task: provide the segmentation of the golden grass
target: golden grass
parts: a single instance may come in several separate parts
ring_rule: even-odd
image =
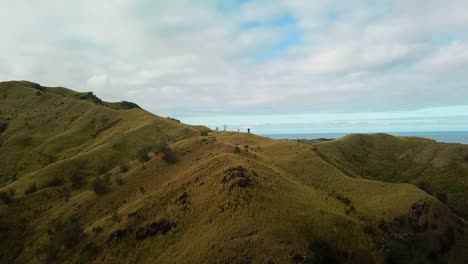
[[[338,259],[350,263],[383,263],[387,253],[382,251],[380,240],[390,237],[377,227],[383,221],[390,223],[397,217],[406,216],[414,204],[426,201],[430,208],[423,218],[438,225],[438,229],[425,231],[414,237],[426,236],[434,241],[441,237],[444,227],[452,226],[456,229],[454,245],[450,251],[439,255],[439,260],[466,264],[466,223],[438,200],[414,186],[409,173],[392,180],[379,178],[378,170],[360,168],[364,165],[381,168],[401,159],[401,169],[406,168],[406,157],[428,168],[445,168],[443,163],[457,161],[449,147],[421,139],[394,138],[386,135],[368,136],[354,136],[327,143],[313,145],[284,140],[273,140],[250,134],[229,132],[212,132],[205,136],[206,127],[190,126],[153,115],[141,109],[119,110],[76,98],[76,92],[63,88],[47,88],[40,96],[31,83],[9,82],[0,84],[0,119],[8,121],[9,127],[0,137],[2,156],[0,163],[0,190],[17,189],[13,203],[0,205],[0,223],[4,231],[0,235],[0,262],[44,263],[43,249],[53,235],[53,223],[77,214],[86,234],[74,250],[63,250],[58,257],[58,262],[154,263],[291,263],[295,255],[313,257],[310,247],[312,241],[327,241]],[[178,158],[175,163],[168,163],[157,153],[150,153],[150,161],[143,163],[136,159],[137,149],[157,143],[162,135],[171,139],[170,146]],[[165,234],[158,233],[142,240],[135,239],[135,231],[162,220],[168,220],[174,226]],[[97,175],[111,174],[112,184],[108,193],[98,195],[91,190],[90,183]],[[85,177],[85,185],[72,189],[68,176],[77,173]],[[45,183],[54,176],[64,177],[64,186],[46,187]],[[85,249],[90,242],[100,247],[98,255],[89,255]],[[39,191],[26,195],[23,191],[33,183],[37,183]],[[230,178],[227,171],[240,167],[242,173]],[[446,185],[458,183],[467,177],[457,176]],[[119,229],[124,233],[117,240],[109,240]],[[418,252],[428,253],[423,244],[415,246]],[[249,181],[245,187],[240,185],[238,176]],[[120,164],[126,164],[128,172],[121,172]],[[374,234],[363,231],[371,226]],[[235,146],[239,147],[241,153],[235,153]],[[123,180],[123,184],[117,184],[116,178]],[[374,159],[363,163],[364,157]]]

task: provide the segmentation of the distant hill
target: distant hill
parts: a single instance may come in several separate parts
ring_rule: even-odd
[[[458,144],[438,143],[432,140],[413,137],[396,137],[385,134],[376,134],[374,135],[350,135],[334,141],[317,145],[318,149],[346,173],[353,176],[395,183],[410,183],[429,193],[442,199],[457,213],[467,219],[468,215],[468,145]]]
[[[105,103],[92,93],[78,93],[68,89],[44,87],[30,82],[2,82],[0,90],[0,263],[298,263],[468,263],[468,231],[466,218],[466,173],[465,146],[442,144],[415,138],[396,138],[388,135],[352,136],[317,144],[264,138],[252,134],[229,132],[213,132],[203,126],[192,126],[148,113],[133,104]],[[423,181],[426,185],[417,187]]]

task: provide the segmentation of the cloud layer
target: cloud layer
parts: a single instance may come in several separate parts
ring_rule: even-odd
[[[213,0],[199,1],[180,0],[168,1],[131,0],[99,1],[18,0],[0,2],[0,16],[3,22],[0,32],[0,80],[25,79],[52,86],[59,85],[85,91],[92,90],[105,100],[126,100],[133,101],[158,114],[190,119],[217,116],[279,114],[297,115],[303,113],[335,113],[403,111],[468,104],[468,28],[468,1],[420,1],[371,1],[245,0],[217,1]]]

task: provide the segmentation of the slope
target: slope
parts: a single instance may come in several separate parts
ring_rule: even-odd
[[[351,175],[359,175],[365,178],[396,183],[412,183],[428,193],[436,196],[463,217],[468,217],[468,169],[468,145],[440,143],[427,139],[411,137],[397,137],[385,134],[375,134],[373,135],[352,135],[333,141],[317,144],[317,148],[335,164],[345,170]]]
[[[47,87],[41,91],[25,82],[0,83],[0,119],[7,124],[0,136],[2,187],[0,197],[11,197],[0,204],[0,263],[73,263],[78,262],[127,263],[413,263],[427,262],[466,263],[466,222],[435,198],[410,184],[390,183],[349,176],[343,168],[335,164],[313,145],[281,140],[273,140],[249,134],[229,132],[209,132],[207,128],[190,126],[153,115],[140,109],[115,109],[95,100],[79,99],[70,89],[60,94]]]

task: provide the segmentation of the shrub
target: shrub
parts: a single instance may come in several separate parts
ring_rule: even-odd
[[[120,215],[119,215],[117,210],[114,210],[111,215],[111,217],[112,221],[116,222],[120,222],[121,218]]]
[[[48,187],[55,187],[60,186],[64,184],[64,181],[62,177],[55,175],[46,182],[45,186]]]
[[[136,158],[142,163],[146,162],[150,160],[149,153],[151,151],[152,147],[150,146],[144,146],[138,149],[136,154]]]
[[[175,154],[172,149],[168,147],[162,151],[162,156],[163,160],[164,160],[169,163],[173,163],[176,162],[176,158]]]
[[[127,165],[128,164],[123,163],[119,165],[120,170],[122,173],[126,173],[129,169]]]
[[[68,249],[73,249],[80,242],[84,235],[83,229],[80,222],[79,218],[75,216],[68,218],[68,221],[58,223],[52,228],[53,234],[49,241],[44,250],[48,263],[54,262],[60,254],[62,250],[62,245]]]
[[[58,257],[62,248],[62,246],[58,240],[59,239],[50,239],[46,246],[43,249],[46,259],[47,260],[46,263],[55,263],[55,261]]]
[[[37,188],[36,183],[31,184],[28,188],[25,189],[24,194],[27,195],[31,194],[37,191]]]
[[[234,151],[235,154],[237,154],[241,153],[241,151],[239,147],[237,146],[235,146]]]
[[[440,201],[445,204],[447,204],[448,200],[448,197],[446,193],[441,193],[439,192],[435,194],[435,197]]]
[[[444,230],[439,240],[440,247],[440,251],[443,253],[445,253],[451,250],[455,242],[455,235],[454,228],[451,226],[447,226]]]
[[[367,223],[363,228],[363,230],[366,234],[371,235],[375,235],[375,231],[373,226],[371,224]]]
[[[355,211],[355,210],[354,206],[351,205],[347,208],[349,209],[346,209],[345,213],[348,215],[349,215]]]
[[[464,159],[467,163],[468,161],[468,155],[467,153],[464,157]],[[1,128],[0,130],[0,135],[1,133]]]
[[[208,131],[204,130],[205,131],[200,131],[200,135],[203,136],[208,136]]]
[[[67,189],[69,188],[64,187],[60,192],[65,201],[68,202],[70,200],[71,196],[71,194],[69,190]]]
[[[72,185],[72,187],[79,187],[83,185],[84,183],[84,178],[81,174],[77,173],[74,173],[69,177]]]
[[[0,134],[2,134],[8,127],[8,123],[5,122],[0,120]]]
[[[119,175],[118,175],[115,180],[115,181],[118,185],[122,185],[125,184],[125,180]]]
[[[66,246],[67,248],[71,248],[75,247],[83,236],[83,229],[79,220],[78,217],[72,217],[62,225],[60,232],[61,240],[62,244]]]
[[[334,263],[338,262],[336,261],[334,256],[333,249],[329,244],[327,241],[321,240],[315,240],[310,243],[309,248],[310,251],[312,256],[311,257],[311,263],[317,263],[315,264],[324,263],[322,264],[329,263]]]
[[[350,199],[343,195],[338,194],[336,195],[335,196],[337,200],[338,200],[345,205],[350,206],[352,202]]]
[[[89,242],[83,247],[83,251],[82,252],[91,257],[94,257],[98,255],[100,250],[100,248],[93,242]]]
[[[98,176],[92,181],[91,185],[94,192],[99,195],[100,194],[106,193],[108,191],[111,184],[110,179],[110,174],[107,174],[103,176]]]
[[[433,194],[432,193],[429,189],[429,185],[426,181],[422,181],[418,183],[417,184],[416,186],[420,189],[429,194]]]
[[[92,231],[94,234],[98,234],[102,232],[103,230],[103,228],[99,226],[95,227],[94,228],[93,226]]]
[[[110,169],[108,169],[110,168],[104,165],[102,165],[98,168],[97,173],[100,174],[104,174],[108,172],[109,172]]]
[[[12,202],[15,195],[16,191],[15,189],[9,189],[5,191],[0,191],[0,201],[5,204],[8,204]]]
[[[157,144],[155,145],[154,149],[157,153],[162,154],[162,158],[167,162],[172,163],[176,161],[176,158],[175,154],[171,148],[170,148],[168,139],[164,136],[161,136]]]
[[[165,136],[161,136],[158,141],[154,147],[154,151],[157,153],[161,153],[162,152],[168,148],[169,148],[169,141],[167,137]]]

